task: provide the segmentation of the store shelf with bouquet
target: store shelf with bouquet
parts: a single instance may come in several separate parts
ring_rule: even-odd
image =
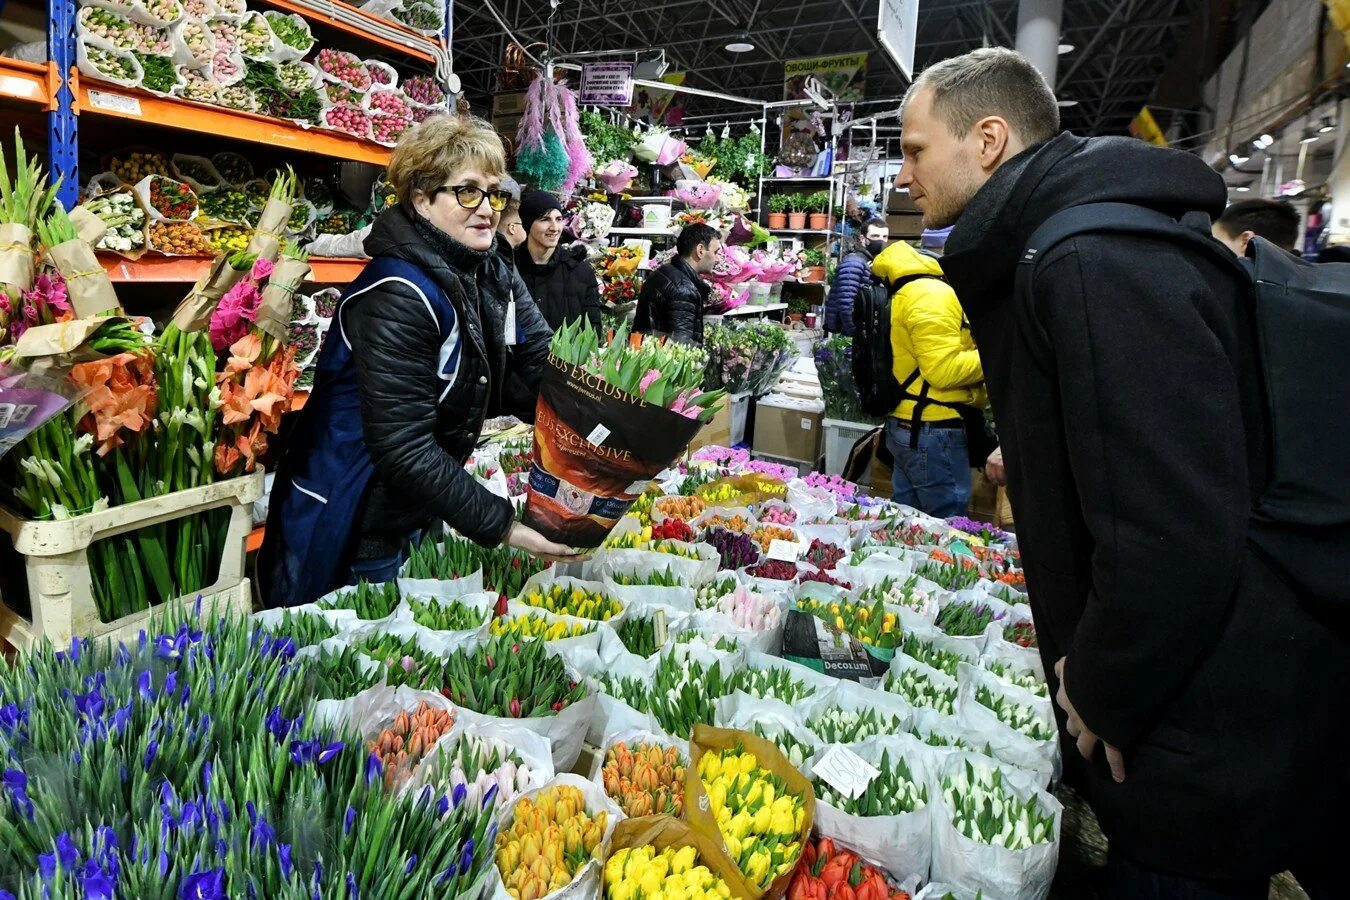
[[[0,171],[0,214],[6,238],[0,348],[5,394],[32,407],[27,420],[9,423],[5,442],[12,448],[0,462],[0,531],[0,575],[7,587],[0,608],[0,638],[25,645],[45,637],[66,644],[72,634],[127,636],[144,626],[148,611],[201,593],[224,608],[248,610],[253,602],[243,563],[252,502],[262,494],[261,460],[296,398],[297,351],[291,328],[298,290],[310,271],[303,248],[279,233],[298,200],[298,180],[287,170],[274,179],[265,198],[257,230],[239,250],[221,251],[207,274],[149,335],[150,320],[131,314],[95,254],[95,246],[128,228],[95,203],[66,212],[45,169],[16,135],[16,166]],[[169,193],[154,191],[156,204],[170,203]]]

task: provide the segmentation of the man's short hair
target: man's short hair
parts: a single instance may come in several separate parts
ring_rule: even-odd
[[[1236,238],[1248,230],[1285,250],[1291,250],[1297,245],[1300,222],[1300,217],[1292,205],[1284,201],[1261,199],[1254,199],[1235,202],[1228,206],[1216,223],[1231,237]]]
[[[703,223],[694,223],[683,228],[677,238],[676,245],[677,253],[683,257],[692,256],[696,248],[701,245],[706,245],[715,240],[720,240],[720,232],[711,226]]]
[[[932,89],[932,108],[953,135],[964,136],[982,119],[992,116],[1003,118],[1012,130],[1028,145],[1054,137],[1060,130],[1059,110],[1053,92],[1042,75],[1024,56],[1008,48],[994,47],[980,49],[936,63],[923,71],[907,92],[905,103],[920,89],[927,87]]]
[[[861,230],[864,234],[870,229],[875,227],[885,229],[889,234],[889,224],[885,219],[878,217],[873,217],[864,222]]]

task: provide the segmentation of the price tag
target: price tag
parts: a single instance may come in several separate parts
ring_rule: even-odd
[[[514,346],[518,343],[517,334],[516,307],[514,297],[508,301],[504,319],[504,341],[507,346]]]
[[[772,539],[767,554],[769,559],[791,562],[796,562],[802,552],[802,545],[796,542],[779,539]]]
[[[812,419],[804,417],[800,419],[801,425],[802,430],[810,430],[812,426]]]
[[[611,434],[610,430],[602,424],[597,424],[594,429],[590,432],[586,438],[587,442],[598,447],[602,445],[604,440]]]
[[[138,98],[118,94],[114,94],[98,90],[89,90],[88,94],[90,106],[97,109],[139,117],[143,114]]]
[[[858,798],[880,773],[877,769],[853,751],[841,745],[833,745],[812,767],[813,774],[820,778],[841,794],[851,798]]]

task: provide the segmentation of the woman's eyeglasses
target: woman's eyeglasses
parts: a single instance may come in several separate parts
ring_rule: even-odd
[[[433,191],[432,198],[434,202],[435,195],[444,192],[450,192],[454,194],[457,202],[463,209],[478,209],[486,195],[491,210],[499,212],[505,209],[512,197],[511,192],[504,190],[485,191],[477,186],[467,185],[458,186],[442,186]]]

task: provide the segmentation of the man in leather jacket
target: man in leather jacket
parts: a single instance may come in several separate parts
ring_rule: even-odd
[[[720,232],[704,223],[686,226],[677,238],[676,257],[648,277],[644,283],[639,297],[633,331],[666,334],[673,340],[685,343],[701,344],[703,339],[703,310],[712,288],[698,276],[711,273],[722,246]]]

